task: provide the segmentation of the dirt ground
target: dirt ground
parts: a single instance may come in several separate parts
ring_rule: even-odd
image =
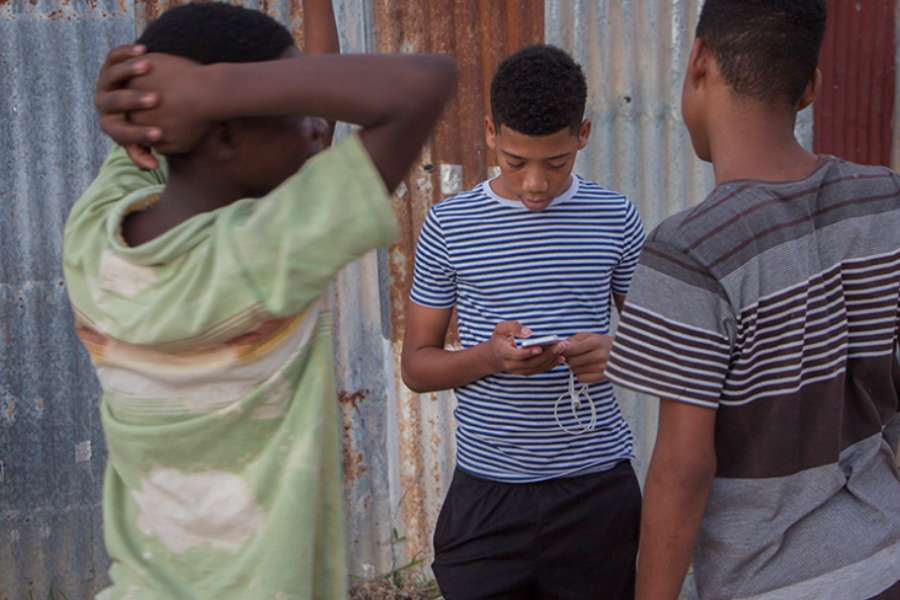
[[[354,588],[351,593],[350,600],[437,600],[442,597],[434,581],[429,582],[410,580],[403,581],[389,576],[375,581],[366,583]]]

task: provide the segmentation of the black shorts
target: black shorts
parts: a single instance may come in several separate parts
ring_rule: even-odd
[[[432,565],[437,582],[446,600],[591,599],[616,600],[633,598],[640,523],[641,492],[630,462],[622,462],[609,471],[536,483],[510,484],[486,480],[457,469],[440,513],[434,537],[435,559]]]

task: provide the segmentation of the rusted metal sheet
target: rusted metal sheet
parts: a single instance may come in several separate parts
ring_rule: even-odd
[[[817,152],[833,154],[856,163],[890,165],[892,151],[896,53],[895,0],[827,0],[829,15],[820,61],[820,68],[823,74],[822,90],[815,105],[815,125],[814,146]]]
[[[443,190],[469,189],[484,179],[491,164],[484,137],[483,117],[489,113],[489,85],[498,61],[525,45],[542,42],[544,26],[544,2],[529,0],[436,0],[425,2],[414,0],[389,0],[373,4],[375,50],[379,52],[442,52],[453,56],[460,64],[460,83],[456,96],[450,102],[431,140],[394,202],[401,226],[402,240],[387,251],[391,365],[391,426],[388,430],[391,460],[397,471],[391,473],[393,520],[405,542],[395,550],[396,560],[405,564],[417,559],[431,560],[432,554],[431,535],[454,467],[455,449],[453,409],[456,405],[450,392],[420,395],[410,392],[401,382],[399,364],[405,325],[405,306],[412,279],[416,238],[429,208],[443,198],[441,172],[448,174]]]

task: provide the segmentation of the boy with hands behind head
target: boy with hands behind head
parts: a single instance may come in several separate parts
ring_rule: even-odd
[[[442,56],[301,56],[286,29],[261,13],[225,4],[205,3],[173,8],[150,26],[139,41],[147,47],[113,50],[99,78],[97,103],[104,129],[128,150],[114,148],[91,187],[73,208],[65,233],[64,266],[79,335],[89,350],[104,392],[100,410],[110,456],[104,486],[104,524],[113,584],[100,599],[347,598],[340,474],[340,443],[327,298],[328,285],[346,263],[396,238],[396,225],[388,194],[408,170],[454,87],[454,61]],[[307,27],[331,33],[323,38],[307,33],[307,43],[333,45],[337,39],[329,0],[305,0]],[[358,134],[327,150],[334,119],[362,125]],[[167,156],[162,160],[146,151],[149,144]]]

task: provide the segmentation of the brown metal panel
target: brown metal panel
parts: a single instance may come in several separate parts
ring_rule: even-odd
[[[814,108],[814,148],[816,152],[833,154],[856,163],[890,165],[895,84],[895,42],[894,19],[896,7],[895,0],[828,0],[829,17],[820,58],[820,68],[823,74],[822,90]]]
[[[386,0],[372,3],[376,50],[380,52],[442,52],[453,56],[460,64],[460,80],[456,95],[450,102],[433,136],[405,183],[397,193],[396,212],[401,225],[401,241],[388,250],[391,330],[396,388],[400,488],[403,492],[399,518],[407,539],[403,552],[407,558],[431,556],[430,537],[441,495],[447,488],[440,483],[439,447],[449,442],[429,433],[433,426],[432,404],[447,400],[436,395],[419,396],[407,390],[400,379],[399,355],[405,330],[405,306],[412,280],[416,238],[429,208],[444,197],[441,184],[441,165],[459,165],[462,171],[462,189],[468,189],[484,179],[491,161],[484,138],[483,120],[489,108],[489,88],[491,77],[500,60],[521,47],[544,41],[544,1],[531,0]]]

